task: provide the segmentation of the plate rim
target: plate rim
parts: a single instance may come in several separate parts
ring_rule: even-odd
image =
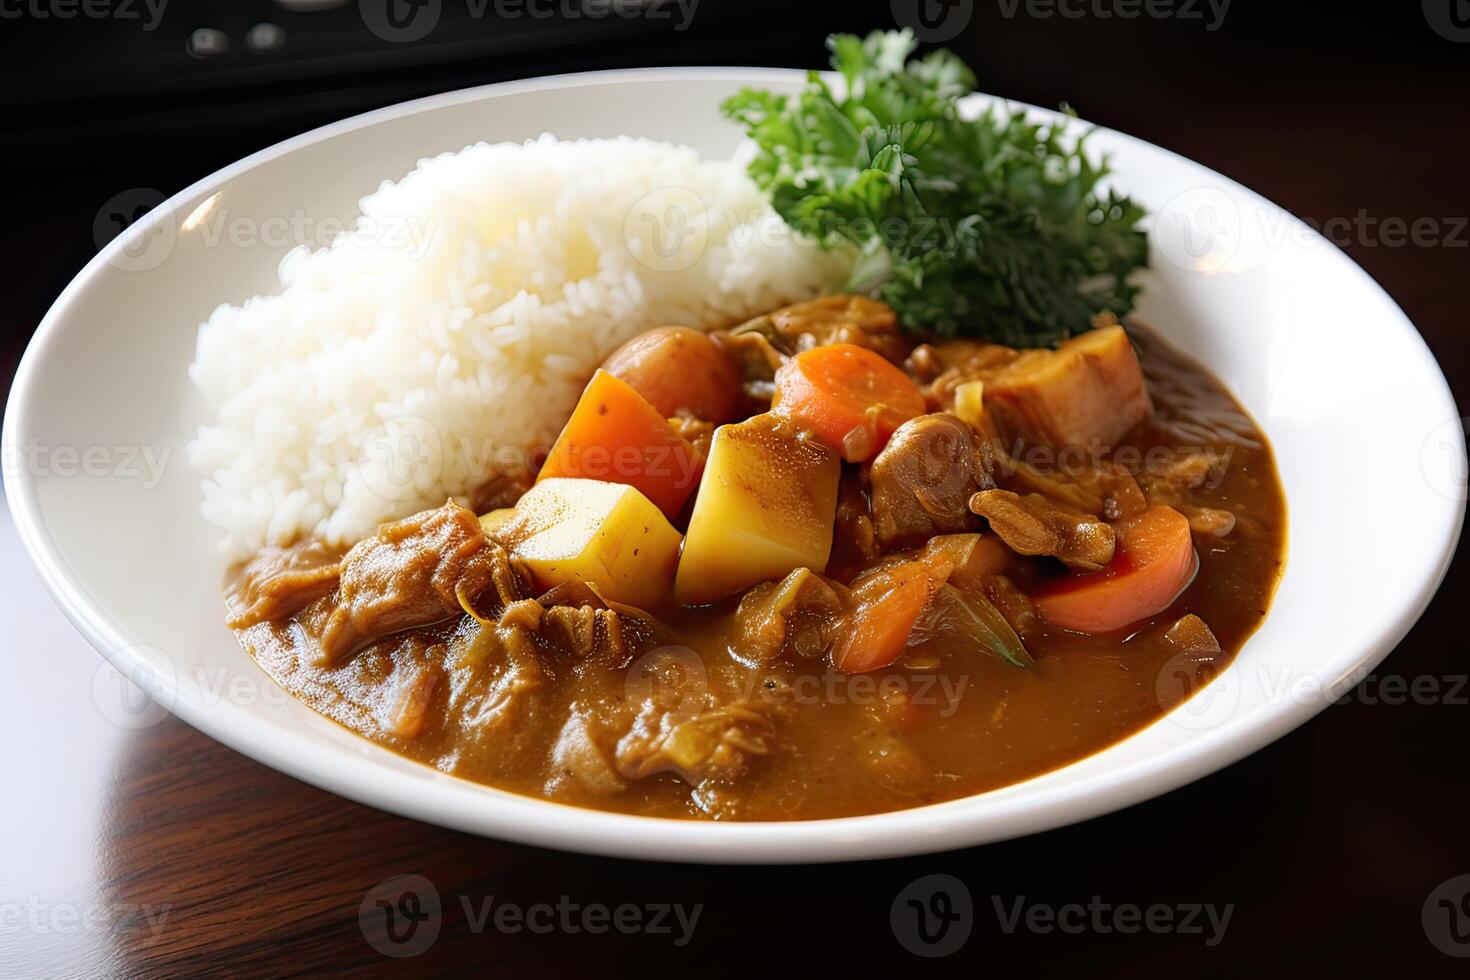
[[[1251,754],[1303,724],[1327,705],[1321,699],[1290,703],[1237,724],[1221,726],[1125,768],[1011,798],[988,800],[984,812],[965,812],[987,793],[909,809],[861,816],[799,821],[717,822],[636,816],[588,809],[486,787],[424,767],[443,781],[416,781],[417,793],[372,792],[409,776],[385,771],[373,754],[302,752],[299,737],[260,724],[244,709],[223,702],[213,706],[173,696],[164,707],[186,723],[262,764],[354,801],[403,816],[483,836],[583,853],[654,860],[718,863],[804,863],[885,858],[942,851],[1038,833],[1119,810],[1193,782]],[[391,105],[329,123],[261,149],[183,188],[139,221],[144,228],[176,213],[185,203],[258,166],[303,148],[393,119],[496,97],[625,81],[721,80],[747,83],[800,81],[806,69],[686,67],[618,69],[544,76],[459,89]],[[141,659],[128,655],[129,638],[71,577],[67,564],[41,520],[35,475],[7,466],[4,472],[5,495],[20,538],[45,587],[71,623],[105,659],[137,681]],[[0,444],[15,447],[37,408],[39,367],[59,338],[71,302],[125,244],[126,235],[115,238],[78,271],[49,308],[27,344],[11,385]],[[1421,572],[1414,603],[1399,611],[1387,631],[1360,644],[1352,658],[1353,670],[1375,667],[1399,644],[1433,599],[1451,564],[1464,524],[1465,502],[1460,500],[1443,537],[1438,562]],[[1334,252],[1370,284],[1397,317],[1396,324],[1426,360],[1449,418],[1460,416],[1447,381],[1432,351],[1396,302],[1369,273],[1329,241]],[[1105,127],[1094,127],[1114,138],[1205,172],[1228,191],[1244,193],[1255,205],[1275,208],[1303,227],[1298,218],[1249,188],[1171,150]],[[1061,121],[1060,113],[979,92],[971,98],[1013,106]],[[496,805],[471,809],[463,806],[465,786],[484,792]],[[1459,450],[1459,473],[1467,468],[1463,444]],[[1314,668],[1313,674],[1328,682],[1338,680]]]

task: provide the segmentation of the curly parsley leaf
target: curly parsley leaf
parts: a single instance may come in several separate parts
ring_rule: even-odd
[[[746,88],[724,102],[723,113],[743,126],[758,148],[749,171],[788,225],[830,247],[853,248],[858,258],[848,289],[873,291],[896,309],[905,325],[946,335],[973,335],[1016,346],[1055,343],[1088,327],[1091,316],[1107,310],[1121,317],[1131,310],[1137,289],[1128,278],[1147,263],[1147,238],[1139,226],[1145,211],[1128,197],[1098,188],[1108,163],[1088,157],[1083,138],[1073,140],[1061,127],[1029,121],[1024,111],[988,109],[976,118],[962,118],[957,102],[974,90],[975,77],[957,57],[944,49],[912,60],[915,43],[909,31],[830,36],[833,67],[845,82],[841,96],[815,71],[794,97]]]

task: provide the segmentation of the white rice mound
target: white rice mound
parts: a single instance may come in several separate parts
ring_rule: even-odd
[[[217,309],[201,327],[191,377],[208,402],[212,420],[189,446],[191,462],[204,474],[202,514],[226,533],[221,548],[231,561],[311,533],[343,545],[370,535],[379,524],[468,494],[498,472],[524,468],[529,453],[551,444],[595,366],[622,341],[658,325],[722,326],[831,289],[847,275],[845,260],[792,236],[736,161],[702,161],[691,148],[634,139],[560,141],[546,136],[523,144],[481,144],[421,162],[411,174],[363,199],[358,223],[323,250],[296,249],[280,264],[281,291]]]

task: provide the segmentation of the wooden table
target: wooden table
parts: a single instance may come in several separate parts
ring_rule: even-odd
[[[339,973],[504,971],[505,976],[628,973],[641,966],[762,974],[808,964],[828,976],[921,966],[890,928],[890,909],[901,890],[928,874],[958,877],[973,897],[974,933],[945,964],[994,976],[1085,970],[1089,973],[1463,975],[1467,962],[1440,952],[1435,941],[1465,955],[1438,898],[1465,894],[1451,879],[1470,872],[1467,814],[1466,564],[1455,565],[1438,599],[1399,650],[1355,696],[1249,759],[1165,797],[1073,828],[956,853],[859,865],[799,868],[704,868],[587,858],[467,837],[349,803],[254,763],[171,718],[121,701],[117,679],[53,608],[29,568],[7,518],[0,518],[0,622],[5,634],[0,724],[7,792],[0,818],[0,976]],[[1441,232],[1470,211],[1463,166],[1465,74],[1383,69],[1360,86],[1302,81],[1290,92],[1250,84],[1250,70],[1231,75],[1223,89],[1177,65],[1177,85],[1125,72],[1097,77],[1082,108],[1095,118],[1201,159],[1315,221],[1358,215],[1439,219]],[[1400,302],[1428,339],[1466,405],[1468,248],[1445,241],[1434,247],[1391,247],[1352,233],[1344,245]],[[437,940],[403,964],[369,942],[379,884],[408,873],[425,877],[440,900]],[[588,931],[587,911],[624,905],[700,907],[691,942],[645,931]],[[1050,90],[999,39],[984,45],[994,87],[1038,101],[1055,101]],[[486,906],[577,906],[570,930],[498,929]],[[1178,928],[1194,904],[1231,916],[1219,942],[1202,914],[1199,932]],[[1124,930],[1159,905],[1174,926]],[[1416,681],[1433,696],[1402,699],[1391,692]],[[1393,514],[1372,515],[1375,533],[1392,533]],[[44,289],[66,279],[61,263],[42,277]],[[1286,70],[1267,59],[1254,66],[1267,78]],[[49,211],[34,224],[61,238]],[[1456,910],[1460,930],[1470,931],[1469,904]],[[1364,479],[1371,479],[1372,446],[1364,446]],[[1343,573],[1390,576],[1395,570],[1364,568]],[[74,209],[83,220],[97,204],[88,199]],[[1069,96],[1074,79],[1054,81]]]

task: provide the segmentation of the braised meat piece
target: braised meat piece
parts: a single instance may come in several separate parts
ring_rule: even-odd
[[[1056,557],[1075,570],[1097,571],[1112,560],[1116,542],[1114,529],[1094,516],[1061,508],[1039,494],[1018,495],[1010,491],[992,489],[975,494],[969,502],[969,509],[988,520],[992,529],[1012,550],[1023,555]]]
[[[1150,504],[1160,504],[1177,509],[1188,518],[1192,532],[1199,535],[1221,538],[1228,536],[1235,528],[1237,521],[1235,514],[1229,510],[1193,504],[1193,493],[1211,481],[1219,481],[1223,476],[1223,463],[1203,453],[1191,452],[1162,464],[1151,466],[1140,475],[1139,482]]]
[[[286,548],[267,548],[235,573],[225,591],[225,600],[228,613],[227,625],[233,629],[241,629],[294,615],[316,600],[328,595],[336,588],[341,572],[341,552],[312,539]]]
[[[752,588],[743,596],[736,612],[730,654],[741,662],[763,664],[773,662],[784,653],[803,659],[813,659],[823,656],[831,644],[843,609],[845,587],[805,568],[793,570],[780,581],[763,583]]]
[[[962,339],[953,339],[931,344],[922,344],[914,349],[907,362],[908,369],[924,387],[927,402],[937,410],[951,410],[955,407],[957,390],[964,384],[991,376],[1017,358],[1019,351],[1001,345]]]
[[[973,529],[978,525],[967,504],[978,491],[994,488],[994,449],[989,440],[978,439],[968,424],[949,413],[935,413],[910,420],[899,427],[871,465],[872,518],[879,542],[886,548],[919,543],[933,535],[957,533]]]
[[[1123,327],[1115,323],[1071,338],[1055,350],[1028,349],[985,380],[985,404],[1005,435],[1050,447],[1113,447],[1129,430],[1152,414],[1153,408],[1138,360]]]
[[[651,701],[644,702],[631,730],[618,742],[616,753],[620,773],[630,779],[643,778],[656,772],[671,771],[686,782],[696,786],[708,779],[729,780],[745,773],[754,760],[769,754],[774,727],[770,709],[760,702],[734,702],[722,705],[712,705],[695,714],[666,710]]]
[[[1135,477],[1126,467],[1106,461],[1095,461],[1061,471],[1045,472],[1020,460],[1005,460],[996,481],[1004,488],[1020,493],[1039,493],[1061,506],[1113,520],[1139,513],[1148,507],[1149,502]]]
[[[835,344],[851,344],[872,350],[894,363],[901,364],[909,352],[909,344],[900,332],[895,312],[884,303],[861,295],[848,294],[829,296],[785,307],[767,315],[777,334],[789,341],[794,351]]]
[[[543,662],[530,632],[477,623],[457,649],[447,695],[446,720],[457,731],[456,740],[461,748],[448,759],[447,771],[456,772],[460,764],[479,756],[494,755],[496,767],[514,767],[517,756],[537,750],[542,738],[540,731],[558,711],[554,694],[556,677]]]
[[[602,655],[613,661],[623,658],[627,649],[621,616],[614,610],[583,605],[579,606],[559,606],[546,609],[541,622],[541,633],[559,649],[567,649],[580,658]]]
[[[440,507],[380,528],[376,535],[355,545],[342,561],[341,580],[334,605],[319,632],[321,663],[336,663],[372,641],[406,629],[428,625],[463,614],[492,586],[500,605],[521,597],[524,586],[505,549],[487,540],[475,514],[451,501]]]
[[[584,583],[572,581],[558,586],[536,597],[507,602],[494,624],[502,629],[517,630],[534,637],[559,656],[567,654],[578,660],[597,658],[603,665],[616,666],[660,641],[672,639],[665,627],[645,611],[626,604],[610,602]]]
[[[547,794],[553,796],[560,795],[572,780],[584,789],[601,794],[611,794],[624,789],[627,784],[617,771],[613,760],[603,744],[606,740],[594,713],[575,707],[563,726],[551,753],[553,772],[545,787]]]
[[[667,647],[638,663],[626,683],[635,714],[631,725],[617,743],[613,753],[618,773],[626,779],[640,779],[658,772],[671,772],[695,787],[709,780],[728,782],[744,773],[755,760],[770,753],[780,706],[759,700],[721,698],[710,687],[703,663],[689,648]]]
[[[1066,341],[1056,349],[1018,349],[961,339],[918,346],[907,360],[909,371],[924,385],[927,401],[936,409],[956,410],[961,389],[975,381],[983,384],[985,414],[1008,444],[1018,441],[1059,449],[1067,447],[1110,447],[1154,412],[1143,374],[1127,333],[1113,318],[1100,318],[1093,330]]]
[[[910,344],[900,331],[894,311],[884,303],[859,295],[834,295],[785,307],[753,319],[714,337],[724,350],[743,368],[749,392],[769,398],[768,384],[786,358],[800,351],[831,344],[851,344],[874,351],[895,364],[902,364],[909,353]]]

